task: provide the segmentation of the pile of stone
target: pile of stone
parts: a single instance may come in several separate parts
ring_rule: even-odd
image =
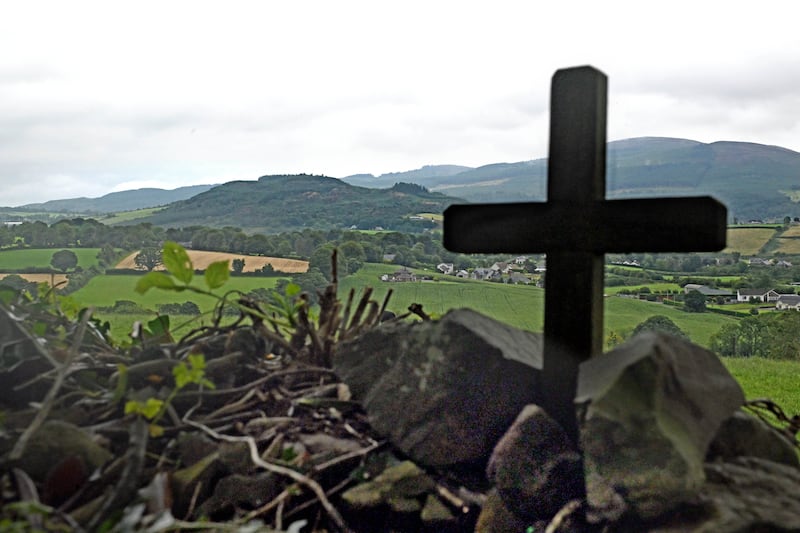
[[[537,405],[541,388],[542,337],[516,329],[470,310],[455,310],[434,322],[386,324],[338,347],[334,369],[366,411],[371,426],[423,470],[458,481],[466,494],[485,493],[475,517],[476,531],[522,531],[531,526],[537,531],[800,531],[800,463],[792,439],[743,409],[744,393],[714,353],[675,337],[656,333],[640,335],[619,348],[585,362],[580,370],[576,407],[580,422],[580,452],[556,422]],[[383,488],[388,497],[358,498],[360,487],[345,493],[344,502],[364,508],[366,499],[384,518],[392,512],[391,490]],[[420,490],[414,512],[422,512],[427,490]],[[414,482],[405,481],[405,489],[413,492]]]

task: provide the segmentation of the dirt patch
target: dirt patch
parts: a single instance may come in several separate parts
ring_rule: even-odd
[[[8,273],[0,273],[0,280],[10,275],[18,275],[28,281],[38,283],[44,282],[50,284],[51,282],[51,274],[43,273],[24,273],[20,274]],[[54,274],[54,283],[57,284],[68,281],[66,274]]]
[[[196,269],[204,269],[213,262],[224,260],[242,259],[245,261],[244,272],[252,272],[260,269],[267,264],[271,264],[273,268],[277,271],[289,273],[300,273],[308,271],[308,262],[300,260],[281,258],[262,256],[254,256],[217,252],[194,250],[186,250],[193,264]],[[133,269],[137,268],[134,262],[134,258],[138,254],[138,250],[126,257],[115,266],[119,268]],[[163,267],[158,267],[157,270],[163,270]]]

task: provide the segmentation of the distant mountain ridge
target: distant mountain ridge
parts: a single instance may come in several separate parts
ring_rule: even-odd
[[[17,210],[39,211],[63,213],[78,213],[82,214],[95,213],[110,213],[162,206],[186,199],[206,191],[216,185],[192,185],[169,190],[157,188],[144,188],[110,193],[97,198],[88,198],[84,197],[56,200],[19,206]]]
[[[387,191],[397,183],[414,183],[427,188],[430,208],[460,199],[470,202],[499,202],[542,201],[546,198],[547,158],[509,163],[495,163],[475,168],[456,165],[427,165],[419,169],[379,175],[359,174],[342,178],[282,176],[293,183],[279,184],[281,177],[264,176],[257,182],[232,182],[217,186],[199,185],[171,190],[145,189],[112,193],[99,198],[75,198],[11,208],[7,212],[39,210],[57,213],[107,213],[168,205],[160,215],[138,220],[174,225],[206,224],[211,225],[236,225],[266,229],[320,226],[324,220],[338,227],[355,216],[354,210],[365,213],[364,218],[377,214],[366,199],[372,198],[394,223],[404,209],[412,209],[411,203],[404,201],[402,207],[392,206],[385,194],[356,193],[338,184],[375,191]],[[685,139],[658,137],[642,137],[609,142],[607,148],[607,198],[713,195],[727,206],[731,219],[778,219],[800,216],[800,153],[780,147],[744,142],[724,141],[705,143]],[[255,205],[245,193],[238,203],[225,203],[227,212],[220,212],[216,203],[207,199],[218,195],[227,202],[229,194],[238,195],[238,190],[246,190],[263,201]],[[319,215],[311,221],[309,211],[295,194],[306,194],[305,202],[324,197],[328,203],[317,207]],[[284,203],[262,195],[267,181],[275,198],[287,198]],[[291,190],[304,181],[305,193]],[[266,223],[254,221],[253,214],[265,217]],[[275,222],[277,216],[287,218],[285,223]],[[250,188],[251,183],[260,183],[260,187]],[[409,192],[393,191],[396,196]]]
[[[722,141],[707,144],[692,140],[660,137],[641,137],[610,142],[607,146],[607,198],[712,195],[728,206],[729,215],[740,219],[793,217],[800,215],[800,153],[780,147],[746,142]],[[420,179],[415,182],[434,191],[460,197],[472,202],[542,201],[546,199],[547,158],[528,161],[491,164],[448,175],[425,175],[419,172]]]

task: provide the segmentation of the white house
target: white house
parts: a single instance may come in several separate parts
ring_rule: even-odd
[[[454,264],[452,263],[442,263],[438,265],[437,266],[437,270],[438,270],[444,274],[449,275],[450,275],[454,273]]]
[[[780,296],[777,292],[771,289],[750,289],[745,288],[737,290],[737,302],[749,302],[751,298],[755,298],[763,302],[776,302]]]
[[[791,309],[796,310],[800,310],[800,295],[781,294],[776,302],[776,309],[782,310]]]

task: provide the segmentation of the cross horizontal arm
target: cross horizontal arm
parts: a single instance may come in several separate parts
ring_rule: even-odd
[[[727,211],[724,205],[710,197],[669,198],[608,200],[585,203],[517,203],[450,206],[444,213],[444,246],[451,251],[469,253],[532,253],[558,251],[584,251],[596,253],[661,252],[686,252],[720,250],[726,246]]]

